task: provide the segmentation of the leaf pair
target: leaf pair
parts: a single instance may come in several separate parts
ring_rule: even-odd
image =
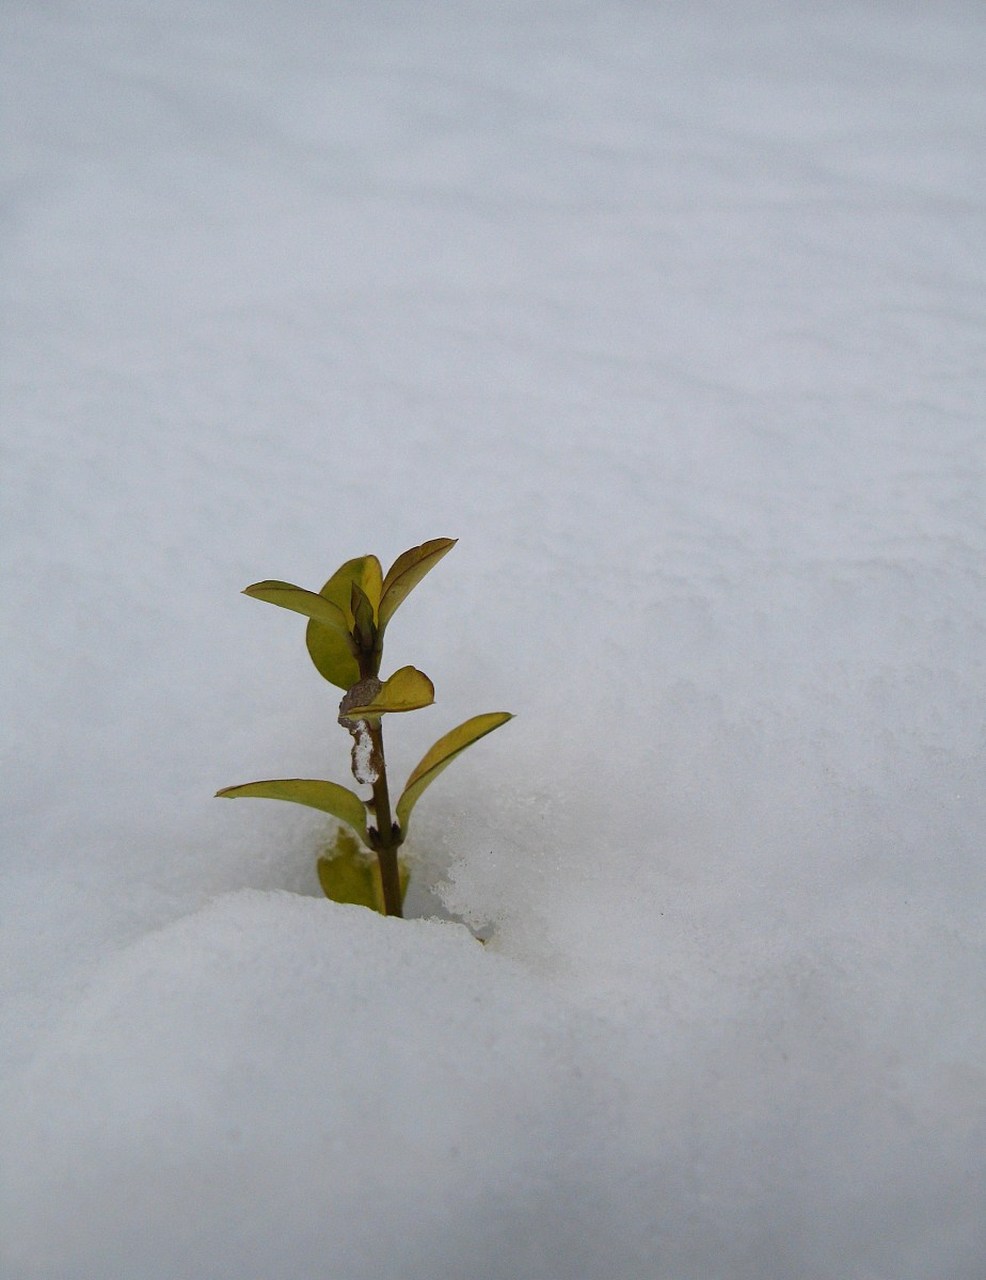
[[[319,881],[325,896],[336,902],[364,906],[386,915],[381,872],[378,861],[370,856],[347,831],[339,829],[330,852],[318,856],[316,868]],[[401,902],[406,892],[409,878],[408,866],[399,860],[398,869]]]
[[[403,552],[384,576],[377,556],[369,555],[349,560],[338,569],[317,594],[285,582],[268,580],[246,587],[244,594],[292,610],[310,618],[305,641],[311,658],[322,677],[341,688],[349,689],[367,674],[376,674],[379,669],[384,631],[400,604],[420,581],[455,545],[456,539],[437,538]]]
[[[216,796],[227,798],[252,797],[292,801],[332,815],[352,828],[367,847],[371,847],[366,817],[366,805],[354,791],[329,781],[308,779],[280,779],[249,783],[220,790]],[[429,750],[412,772],[396,807],[396,816],[403,838],[407,832],[410,815],[420,796],[452,761],[468,747],[512,718],[511,713],[497,712],[479,715],[464,722],[437,741]]]

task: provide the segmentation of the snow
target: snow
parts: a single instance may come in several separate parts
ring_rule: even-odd
[[[373,756],[373,746],[368,723],[364,720],[358,720],[351,731],[354,741],[351,754],[353,776],[359,783],[372,786],[378,780],[379,774]]]
[[[13,1280],[232,1278],[694,1280],[979,1280],[986,1251],[986,961],[982,950],[986,608],[985,259],[986,17],[980,5],[600,0],[306,3],[15,0],[3,9],[3,230],[4,716],[0,1272]],[[332,826],[291,805],[214,802],[217,787],[271,776],[347,777],[350,742],[305,651],[303,621],[238,594],[265,576],[316,588],[343,559],[373,551],[383,560],[436,535],[461,539],[390,624],[383,673],[414,662],[436,682],[437,706],[387,723],[387,764],[398,787],[431,742],[466,717],[502,706],[518,718],[456,761],[415,809],[409,921],[321,899],[314,864]],[[491,931],[485,947],[444,914]]]

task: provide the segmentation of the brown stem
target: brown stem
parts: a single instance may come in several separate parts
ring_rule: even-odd
[[[369,729],[373,747],[373,756],[378,765],[378,774],[373,786],[373,801],[377,827],[375,846],[381,875],[385,912],[389,916],[402,917],[402,899],[397,851],[400,843],[400,831],[393,825],[383,745],[381,719],[370,722]]]

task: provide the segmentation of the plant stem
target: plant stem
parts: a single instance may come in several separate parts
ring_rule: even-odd
[[[376,851],[380,870],[385,910],[385,915],[402,917],[402,900],[397,852],[400,841],[398,832],[396,839],[392,818],[384,752],[381,720],[370,721],[369,730],[374,749],[373,754],[379,764],[377,780],[373,783],[373,797],[378,839]]]

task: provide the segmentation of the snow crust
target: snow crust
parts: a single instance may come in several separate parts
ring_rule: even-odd
[[[983,747],[986,722],[985,15],[980,4],[636,3],[184,3],[15,3],[2,10],[3,201],[4,745],[0,1274],[15,1280],[223,1278],[697,1280],[980,1280],[986,1249],[986,1002]],[[384,672],[413,661],[436,681],[437,706],[387,725],[387,766],[400,781],[434,739],[469,715],[503,707],[518,718],[455,762],[414,810],[412,920],[397,922],[320,899],[314,866],[329,827],[290,805],[214,802],[217,787],[276,775],[347,778],[350,743],[305,652],[303,621],[237,594],[264,576],[317,587],[343,558],[447,535],[461,540],[390,624]],[[493,930],[485,948],[434,907]]]

